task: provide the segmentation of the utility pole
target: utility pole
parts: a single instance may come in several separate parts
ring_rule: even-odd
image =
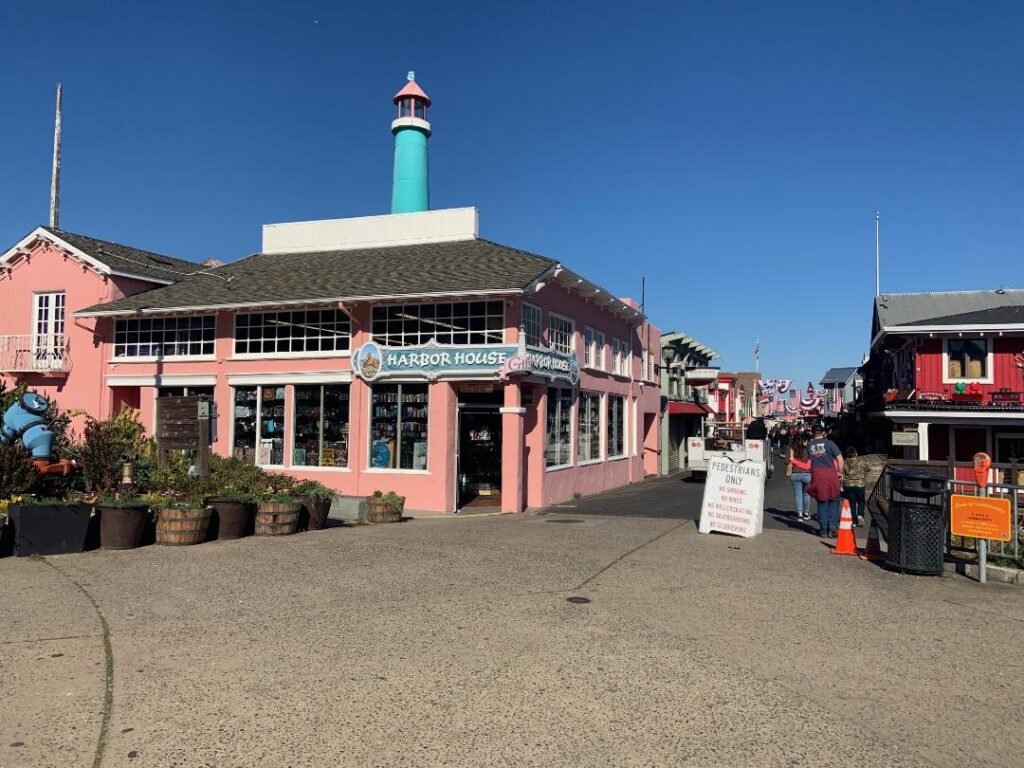
[[[56,105],[51,182],[49,226],[56,229],[59,225],[60,181],[62,101],[62,84],[58,83],[56,87]]]
[[[880,213],[876,211],[875,221],[876,225],[875,229],[876,239],[876,251],[875,255],[876,276],[876,297],[880,296]]]

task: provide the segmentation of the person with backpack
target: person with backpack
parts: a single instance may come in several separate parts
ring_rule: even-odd
[[[797,518],[804,521],[810,519],[811,498],[807,490],[812,478],[811,471],[811,463],[808,449],[809,435],[805,433],[798,436],[788,448],[786,456],[786,474],[791,480],[794,489]]]

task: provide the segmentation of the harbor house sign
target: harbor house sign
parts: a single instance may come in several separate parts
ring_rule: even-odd
[[[575,354],[559,352],[553,349],[522,349],[514,345],[492,345],[482,346],[440,345],[432,340],[424,345],[390,348],[371,342],[363,345],[353,352],[352,362],[355,374],[368,381],[391,377],[420,377],[430,380],[441,378],[472,376],[478,377],[492,375],[504,380],[514,375],[536,375],[553,381],[561,379],[574,386],[579,382],[579,362]]]

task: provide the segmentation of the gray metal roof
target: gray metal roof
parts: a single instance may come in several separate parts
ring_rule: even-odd
[[[1001,289],[985,291],[963,291],[893,294],[883,294],[875,299],[875,308],[878,324],[881,329],[897,326],[1016,322],[1021,320],[1006,318],[1016,317],[1015,309],[1024,306],[1024,289]]]
[[[828,370],[819,382],[819,384],[844,384],[857,373],[858,367],[837,367]]]

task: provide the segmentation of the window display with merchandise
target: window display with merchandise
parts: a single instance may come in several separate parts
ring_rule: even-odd
[[[373,386],[371,399],[370,464],[371,468],[427,470],[428,416],[428,384],[378,384]]]

